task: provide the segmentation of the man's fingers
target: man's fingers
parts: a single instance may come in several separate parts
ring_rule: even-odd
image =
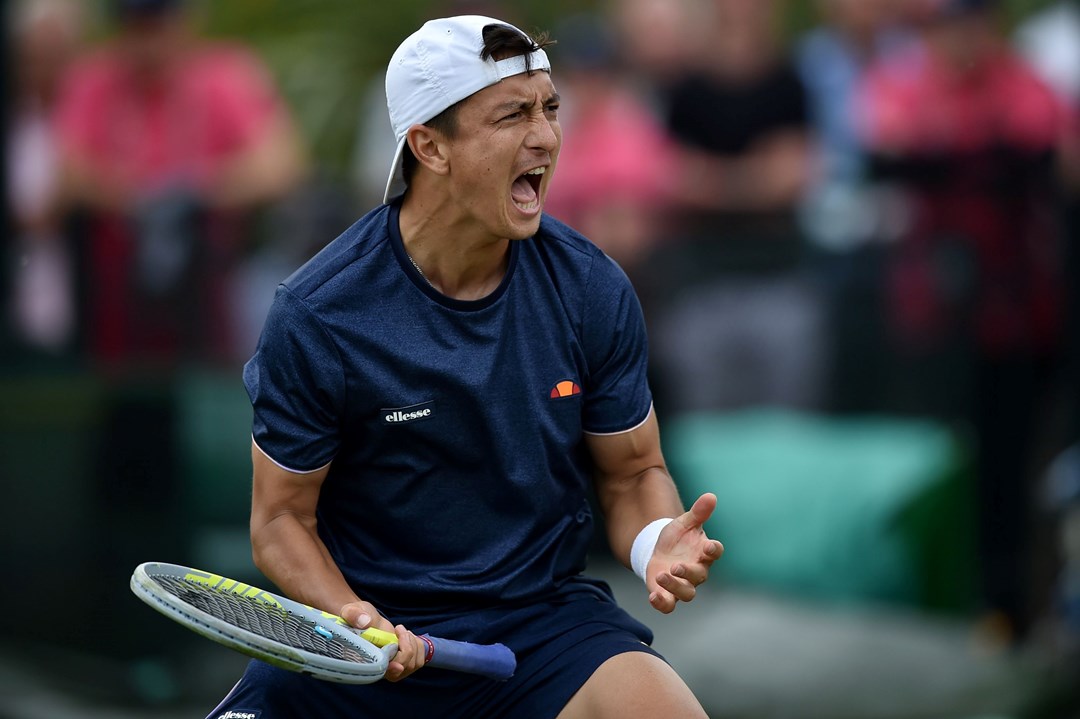
[[[696,587],[694,583],[687,579],[677,577],[665,572],[658,575],[657,580],[658,585],[672,595],[676,600],[686,602],[692,601],[696,595]]]
[[[426,657],[426,644],[402,625],[393,626],[366,602],[353,602],[342,607],[339,615],[353,626],[359,629],[376,628],[396,635],[398,648],[393,658],[388,664],[384,678],[389,681],[396,682],[409,676],[424,665]]]
[[[398,637],[398,651],[393,660],[388,665],[384,678],[389,681],[394,682],[402,680],[421,668],[425,664],[426,654],[426,647],[420,639],[402,625],[397,625],[394,629]]]
[[[703,551],[705,559],[711,563],[721,557],[724,551],[724,547],[722,543],[716,540],[710,540]]]
[[[681,516],[682,524],[688,529],[701,528],[712,514],[717,505],[717,498],[715,494],[709,493],[705,493],[696,500],[688,512]]]
[[[659,611],[666,614],[673,612],[679,601],[688,602],[693,600],[696,595],[696,587],[686,579],[679,578],[665,572],[658,575],[657,580],[658,588],[649,595],[649,604]]]
[[[650,594],[649,598],[649,602],[652,607],[662,613],[667,614],[673,612],[676,604],[676,599],[669,593],[662,589],[658,589]]]
[[[344,605],[338,614],[350,624],[350,625],[359,629],[366,629],[370,627],[374,627],[379,629],[390,630],[385,621],[368,605],[362,602],[355,602]]]
[[[369,613],[363,611],[359,606],[354,604],[344,605],[340,613],[341,617],[352,626],[359,629],[367,629],[372,621]]]
[[[707,566],[703,564],[676,564],[671,569],[670,574],[676,578],[683,579],[695,586],[701,585],[707,580],[709,571]]]
[[[711,493],[705,493],[697,499],[689,510],[678,518],[676,526],[666,536],[666,542],[662,547],[658,544],[652,563],[654,571],[659,570],[655,576],[655,587],[649,596],[650,605],[664,613],[672,612],[679,601],[690,602],[696,597],[697,587],[707,580],[711,564],[722,555],[724,548],[720,542],[709,539],[704,535],[703,526],[717,507],[717,497]]]

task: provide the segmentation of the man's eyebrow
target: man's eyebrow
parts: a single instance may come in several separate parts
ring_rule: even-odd
[[[535,106],[535,100],[511,100],[495,106],[492,111],[494,113],[500,113],[521,110],[526,110]],[[561,96],[557,93],[553,93],[541,102],[545,106],[561,102]]]

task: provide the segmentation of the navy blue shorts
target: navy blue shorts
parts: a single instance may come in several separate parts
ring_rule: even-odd
[[[578,582],[552,600],[513,609],[494,608],[421,624],[404,623],[411,631],[482,643],[503,642],[515,652],[518,664],[514,677],[504,682],[428,667],[398,683],[382,682],[365,685],[346,685],[322,681],[253,660],[239,682],[208,718],[250,716],[256,719],[283,719],[295,717],[342,717],[372,719],[428,716],[444,718],[511,717],[518,719],[553,719],[604,661],[623,652],[640,651],[660,656],[650,647],[653,632],[617,606],[606,583]]]

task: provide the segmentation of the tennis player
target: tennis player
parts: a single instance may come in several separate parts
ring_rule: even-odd
[[[702,531],[717,499],[707,493],[685,512],[664,463],[646,375],[646,338],[640,306],[624,273],[588,240],[541,212],[560,151],[559,102],[542,36],[535,39],[496,19],[468,15],[431,21],[404,41],[390,60],[386,81],[389,112],[398,143],[383,204],[365,216],[279,286],[256,353],[243,374],[254,409],[251,536],[256,564],[287,596],[345,617],[356,626],[395,630],[401,647],[383,682],[358,687],[328,683],[254,662],[212,717],[590,717],[705,717],[703,709],[679,676],[650,647],[652,632],[617,606],[607,584],[582,576],[594,523],[588,496],[594,486],[614,554],[641,575],[652,606],[665,614],[693,596],[724,548]],[[517,654],[517,673],[506,683],[423,666],[426,653],[421,633],[480,643],[503,642]]]

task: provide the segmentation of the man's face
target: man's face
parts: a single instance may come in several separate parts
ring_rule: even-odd
[[[457,132],[454,138],[446,140],[450,166],[450,186],[457,205],[471,221],[477,222],[496,238],[527,239],[538,231],[543,204],[561,147],[562,133],[557,117],[559,99],[548,72],[514,75],[473,95],[462,102],[457,115]]]

